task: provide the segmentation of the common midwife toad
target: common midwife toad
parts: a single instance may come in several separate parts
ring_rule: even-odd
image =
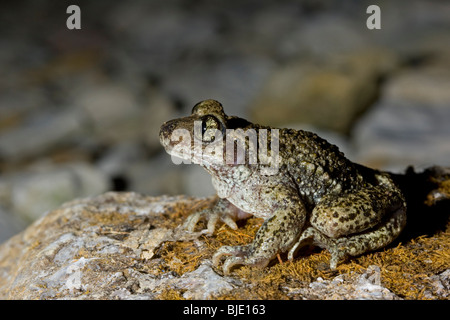
[[[406,204],[404,196],[389,173],[375,170],[352,162],[336,147],[313,133],[299,130],[273,128],[251,123],[244,119],[226,115],[220,103],[214,100],[205,100],[195,105],[190,116],[169,121],[163,124],[160,131],[160,141],[169,154],[201,165],[211,174],[213,185],[217,192],[219,199],[213,207],[192,214],[185,223],[185,228],[192,232],[200,219],[208,220],[207,232],[213,233],[217,222],[221,220],[233,229],[237,228],[235,221],[254,215],[265,219],[251,244],[243,246],[223,246],[213,255],[213,263],[217,266],[225,256],[223,270],[226,275],[235,265],[248,265],[264,267],[281,252],[288,252],[288,258],[293,259],[296,250],[305,245],[310,244],[325,248],[331,253],[330,267],[333,269],[348,256],[355,256],[386,246],[400,234],[406,223]]]

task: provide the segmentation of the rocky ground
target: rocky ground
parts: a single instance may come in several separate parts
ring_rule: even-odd
[[[204,236],[201,232],[189,233],[178,227],[190,212],[208,204],[212,198],[162,197],[153,197],[130,193],[116,193],[110,192],[100,196],[72,201],[51,212],[37,221],[25,231],[15,236],[0,246],[0,299],[369,299],[373,300],[428,299],[448,299],[450,291],[449,246],[450,224],[430,236],[404,239],[405,243],[398,242],[382,251],[365,255],[342,264],[334,271],[329,269],[329,255],[326,251],[315,250],[303,252],[292,262],[286,261],[284,256],[267,268],[242,267],[237,269],[228,277],[211,265],[211,256],[221,245],[234,245],[248,243],[261,224],[261,219],[250,219],[236,230],[223,226],[212,236]]]
[[[401,172],[410,164],[420,169],[433,165],[449,166],[450,144],[450,64],[449,3],[444,1],[381,1],[381,30],[366,29],[366,9],[371,1],[347,1],[341,4],[330,1],[225,1],[219,4],[204,0],[175,0],[170,2],[134,0],[125,2],[79,1],[82,17],[82,30],[66,29],[66,2],[38,1],[4,4],[0,13],[0,210],[0,242],[4,241],[67,201],[112,191],[133,191],[151,196],[168,195],[208,196],[213,194],[209,176],[195,165],[175,166],[163,151],[158,140],[159,125],[166,120],[188,114],[195,103],[207,97],[222,101],[227,113],[265,124],[313,130],[338,145],[351,159],[374,167]],[[325,288],[332,279],[319,275],[322,279],[317,288]],[[366,272],[377,272],[375,266]]]

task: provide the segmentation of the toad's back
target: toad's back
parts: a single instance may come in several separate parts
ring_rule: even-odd
[[[298,187],[300,193],[308,203],[312,205],[320,201],[321,197],[328,193],[339,193],[346,190],[354,190],[360,188],[366,183],[376,183],[374,176],[377,171],[354,163],[345,157],[343,153],[334,145],[321,138],[314,133],[306,131],[289,129],[280,129],[280,154],[282,163],[281,165],[295,181]]]

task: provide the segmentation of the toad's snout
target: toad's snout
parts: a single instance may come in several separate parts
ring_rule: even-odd
[[[176,127],[176,122],[173,120],[169,120],[171,121],[164,122],[161,126],[159,134],[160,140],[160,141],[164,146],[164,143],[163,142],[167,140],[175,129]]]

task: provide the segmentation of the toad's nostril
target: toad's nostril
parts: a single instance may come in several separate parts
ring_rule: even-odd
[[[173,131],[175,127],[175,123],[173,121],[170,121],[163,123],[160,130],[160,134],[165,133],[169,133]]]

